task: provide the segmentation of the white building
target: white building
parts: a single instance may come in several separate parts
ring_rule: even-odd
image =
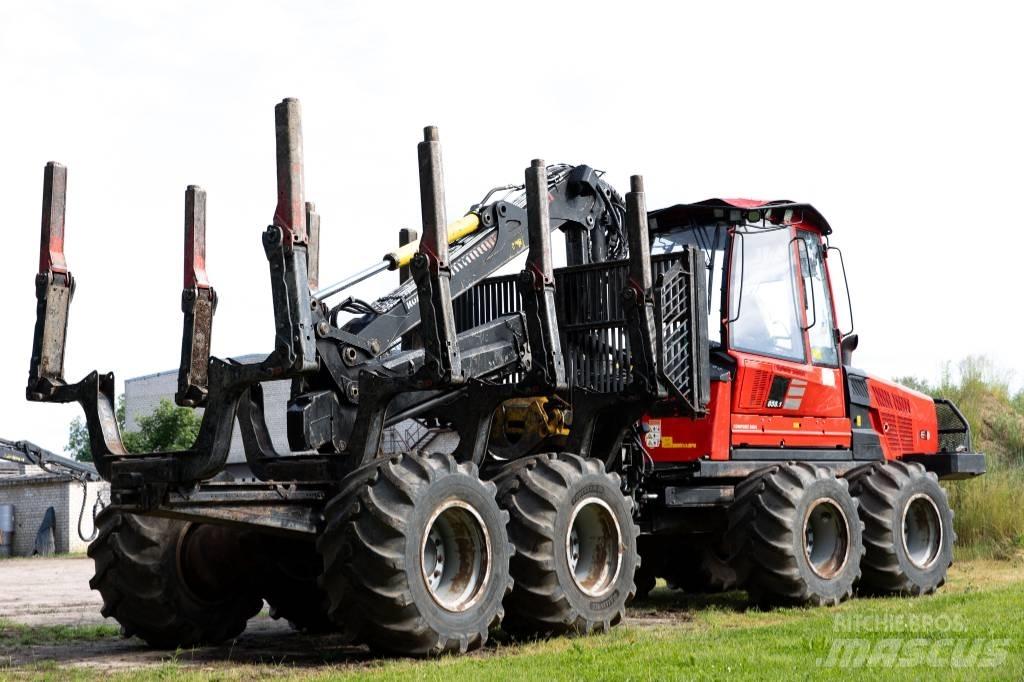
[[[12,505],[14,509],[14,530],[11,551],[12,556],[31,556],[35,548],[37,535],[48,509],[52,506],[55,512],[54,549],[57,553],[84,552],[89,543],[79,535],[91,539],[93,532],[93,511],[99,495],[102,504],[109,500],[109,484],[102,482],[81,483],[66,475],[49,473],[35,466],[0,461],[0,505]]]

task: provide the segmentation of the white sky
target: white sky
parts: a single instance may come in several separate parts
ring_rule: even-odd
[[[631,173],[644,173],[650,208],[722,195],[809,201],[825,214],[835,229],[833,243],[844,249],[861,345],[854,363],[881,376],[912,374],[935,379],[944,362],[984,353],[1019,379],[1024,376],[1019,311],[1024,146],[1021,17],[1010,3],[855,3],[570,3],[546,2],[485,3],[83,2],[4,1],[0,6],[0,125],[0,203],[4,208],[3,318],[0,361],[0,435],[62,449],[74,407],[30,404],[23,400],[32,336],[42,169],[51,158],[69,166],[66,252],[79,286],[72,308],[65,375],[73,381],[95,368],[127,377],[176,367],[179,355],[183,191],[192,182],[208,190],[208,270],[220,297],[212,347],[218,356],[270,351],[273,337],[267,266],[259,241],[275,205],[273,105],[292,95],[303,103],[307,194],[322,213],[321,282],[330,282],[378,260],[401,226],[417,226],[419,218],[415,147],[424,125],[439,124],[445,153],[449,214],[461,212],[493,185],[519,181],[531,158],[590,163],[623,190]]]

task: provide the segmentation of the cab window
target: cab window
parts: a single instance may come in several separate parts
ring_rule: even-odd
[[[811,352],[812,363],[834,367],[839,366],[839,360],[830,300],[825,282],[826,275],[823,257],[821,241],[817,234],[802,230],[798,234],[806,248],[801,249],[801,266],[804,283],[806,316],[808,328],[808,336]]]
[[[731,349],[803,362],[806,358],[798,295],[794,254],[796,250],[791,230],[786,226],[761,229],[751,226],[742,231],[737,231],[732,244],[730,265],[729,344]]]

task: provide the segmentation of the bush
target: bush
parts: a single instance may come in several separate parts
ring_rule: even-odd
[[[1019,501],[1020,492],[1024,486],[1024,471],[1018,468],[997,468],[980,477],[971,480],[950,482],[946,485],[955,514],[954,521],[958,545],[966,548],[969,554],[999,558],[1012,558],[1024,545],[1024,510]]]
[[[964,550],[961,554],[999,558],[1013,557],[1024,545],[1024,508],[1019,499],[1024,486],[1024,391],[1011,396],[1008,375],[1000,371],[986,358],[974,356],[962,360],[955,373],[947,364],[938,385],[933,386],[924,381],[911,377],[896,379],[901,383],[934,396],[952,400],[971,424],[974,449],[986,455],[988,473],[972,480],[945,483],[955,513],[954,522],[959,546]]]

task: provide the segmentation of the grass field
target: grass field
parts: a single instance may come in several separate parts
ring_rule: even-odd
[[[603,636],[512,644],[500,641],[473,655],[425,661],[376,659],[294,666],[286,661],[234,664],[230,657],[198,664],[183,650],[155,666],[103,675],[111,679],[243,679],[282,678],[398,680],[415,679],[444,681],[525,679],[556,680],[642,679],[808,679],[812,678],[877,679],[1023,679],[1024,671],[1024,557],[1007,561],[975,560],[954,565],[949,584],[936,596],[917,599],[857,599],[833,609],[750,610],[742,593],[690,599],[666,589],[655,590],[651,599],[632,608],[628,623]],[[116,636],[114,628],[25,628],[0,625],[0,648],[31,644],[34,636],[45,642],[89,641]],[[0,669],[0,676],[87,679],[97,676],[96,668],[68,667],[45,661],[26,667]]]

